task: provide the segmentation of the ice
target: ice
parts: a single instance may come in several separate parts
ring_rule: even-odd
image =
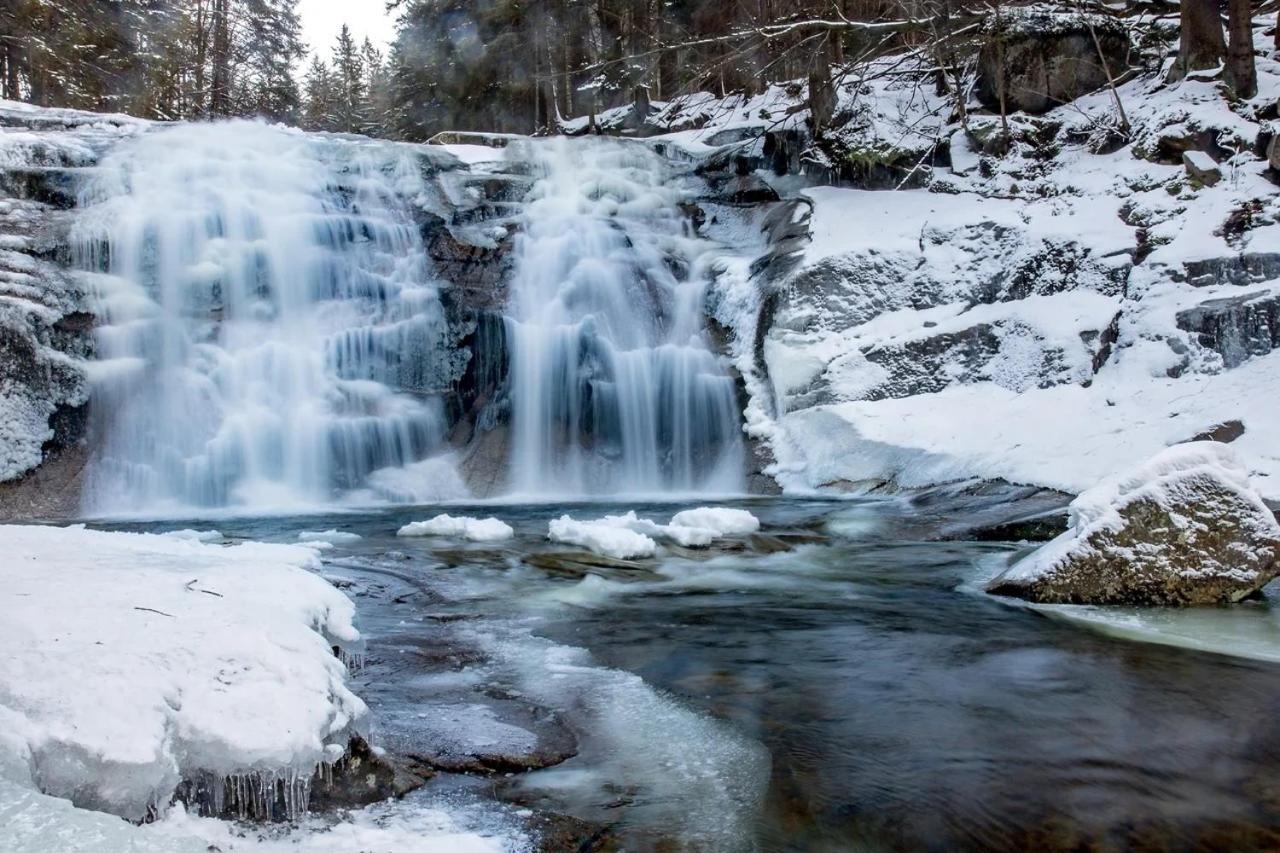
[[[593,521],[577,521],[566,514],[549,523],[549,539],[554,542],[576,545],[600,554],[617,559],[628,559],[653,556],[658,548],[656,542],[648,536],[634,531],[613,519],[606,518]]]
[[[499,519],[492,517],[482,519],[470,517],[441,514],[428,520],[410,523],[401,527],[397,532],[398,536],[406,537],[425,536],[445,536],[483,542],[500,541],[512,538],[514,534],[513,528]]]
[[[0,753],[15,782],[70,800],[79,807],[107,811],[136,821],[164,809],[183,778],[266,773],[308,777],[367,712],[364,704],[345,685],[346,670],[332,649],[358,643],[352,602],[309,570],[319,567],[312,548],[248,543],[227,547],[167,536],[92,531],[84,528],[0,526],[0,581],[12,600],[6,605],[7,654],[0,658]]]
[[[180,529],[159,534],[169,538],[201,542],[212,542],[221,540],[223,538],[221,533],[216,530],[207,530]]]
[[[639,516],[633,509],[621,515],[608,515],[592,520],[576,520],[567,515],[550,522],[549,538],[554,541],[578,545],[600,554],[621,559],[654,555],[657,549],[656,539],[666,539],[685,547],[706,547],[723,536],[750,533],[759,529],[759,521],[749,512],[737,509],[714,507],[701,507],[677,513],[666,526]]]
[[[753,514],[745,510],[721,507],[700,507],[675,513],[671,521],[671,527],[695,528],[712,531],[716,536],[749,534],[760,530],[760,522]]]
[[[511,477],[514,491],[521,494],[655,493],[670,490],[741,493],[741,434],[733,380],[707,340],[703,312],[706,278],[697,262],[716,245],[688,235],[686,218],[679,205],[687,196],[667,162],[645,146],[628,141],[601,139],[556,140],[514,143],[507,152],[530,163],[535,178],[516,243],[507,334],[511,351]]]
[[[113,147],[87,180],[71,236],[75,264],[94,277],[97,357],[145,369],[94,371],[93,416],[104,440],[96,444],[88,470],[87,500],[94,512],[183,507],[317,506],[367,488],[400,493],[372,474],[417,463],[441,446],[446,423],[439,395],[420,392],[444,383],[432,372],[443,370],[436,354],[446,325],[411,204],[426,191],[426,163],[435,152],[389,143],[311,135],[261,123],[236,121],[156,126]]]
[[[334,529],[323,531],[300,531],[297,535],[298,542],[311,543],[346,544],[358,541],[362,538],[359,534],[341,531]]]

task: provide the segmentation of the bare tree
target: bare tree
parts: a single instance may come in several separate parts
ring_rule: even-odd
[[[216,116],[230,115],[231,109],[231,50],[229,8],[230,0],[214,0],[213,5],[212,75],[209,109],[210,114]]]
[[[1182,0],[1180,20],[1180,44],[1178,57],[1168,75],[1168,80],[1172,82],[1183,79],[1189,72],[1214,68],[1222,63],[1226,50],[1218,0]]]
[[[1225,80],[1233,96],[1237,98],[1247,99],[1257,94],[1257,76],[1254,57],[1251,8],[1249,0],[1228,0],[1228,23],[1229,39],[1225,69]]]

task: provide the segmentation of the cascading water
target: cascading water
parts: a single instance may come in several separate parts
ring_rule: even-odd
[[[508,327],[511,348],[512,480],[516,493],[588,493],[739,492],[743,489],[741,427],[733,380],[706,342],[702,309],[707,278],[700,271],[712,245],[694,235],[678,204],[683,197],[666,162],[646,146],[625,140],[556,140],[520,145],[513,153],[530,161],[535,175],[517,242]]]
[[[100,511],[178,506],[268,506],[327,502],[377,485],[380,476],[421,460],[440,443],[445,426],[441,406],[430,385],[431,354],[444,322],[419,233],[404,200],[421,188],[420,163],[403,147],[368,141],[321,138],[254,122],[156,128],[109,153],[84,197],[73,240],[79,263],[97,284],[100,320],[93,409],[98,446],[90,467],[89,509]]]

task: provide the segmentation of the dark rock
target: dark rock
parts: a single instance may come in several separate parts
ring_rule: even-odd
[[[1213,441],[1223,443],[1231,443],[1243,436],[1246,431],[1244,424],[1238,420],[1230,420],[1215,425],[1193,437],[1190,441]]]
[[[1068,521],[1066,512],[1060,509],[972,529],[964,537],[951,537],[983,542],[1033,542],[1048,541],[1063,533],[1067,529]]]
[[[181,781],[172,798],[200,816],[255,821],[295,821],[307,810],[325,810],[339,808],[356,808],[411,792],[425,784],[428,776],[410,769],[404,762],[377,754],[360,735],[352,735],[345,755],[331,766],[321,766],[310,779],[285,773],[278,774],[254,772],[224,776],[201,772]]]
[[[1280,171],[1280,133],[1276,133],[1271,139],[1266,151],[1266,158],[1271,169],[1276,171]]]
[[[329,809],[358,807],[394,797],[401,797],[425,784],[430,775],[402,758],[376,754],[362,736],[352,735],[346,755],[330,768],[322,768],[312,780],[310,802],[311,809],[320,811]]]
[[[659,576],[644,564],[633,561],[616,559],[588,552],[540,552],[525,555],[522,559],[524,563],[556,576],[579,579],[591,574],[617,581],[658,580]]]
[[[984,28],[986,40],[980,52],[976,94],[983,105],[994,111],[1000,110],[1002,82],[1006,110],[1041,113],[1108,85],[1108,69],[1114,78],[1128,68],[1131,46],[1126,29],[1119,22],[1107,16],[1053,12],[1033,7],[1029,10],[1007,10],[988,19]]]
[[[1280,252],[1245,252],[1240,254],[1185,262],[1181,271],[1176,269],[1172,271],[1175,280],[1184,281],[1193,286],[1241,285],[1256,284],[1280,278]]]
[[[1179,312],[1175,320],[1179,328],[1194,334],[1200,345],[1221,354],[1224,367],[1229,369],[1238,366],[1251,357],[1265,355],[1280,347],[1280,293],[1273,291],[1259,291],[1239,296],[1208,300],[1191,309]]]

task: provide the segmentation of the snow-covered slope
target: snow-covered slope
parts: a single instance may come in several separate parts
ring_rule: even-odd
[[[1280,91],[1280,69],[1261,18],[1256,27],[1260,94],[1249,101],[1229,102],[1219,81],[1198,78],[1167,86],[1158,59],[1117,91],[1132,128],[1123,134],[1111,95],[1098,91],[1039,116],[1011,115],[1009,151],[1000,154],[1000,121],[972,104],[966,130],[925,78],[869,71],[841,87],[837,148],[867,156],[930,144],[937,150],[919,157],[920,172],[894,186],[928,185],[919,189],[878,190],[820,187],[799,190],[808,211],[809,240],[793,269],[775,280],[727,260],[713,294],[717,319],[735,329],[734,354],[752,395],[749,427],[772,442],[775,475],[789,490],[870,488],[889,482],[909,488],[983,476],[1079,492],[1113,471],[1227,423],[1217,436],[1240,434],[1235,444],[1263,495],[1280,499],[1280,403],[1280,180],[1263,155]],[[772,92],[724,112],[726,128],[737,128],[750,116],[783,118]],[[667,137],[690,151],[725,130],[712,123]],[[1181,159],[1183,150],[1202,152],[1192,160],[1222,173],[1217,182],[1197,180]],[[785,194],[796,181],[759,171]],[[793,109],[784,122],[797,127],[804,115]]]

